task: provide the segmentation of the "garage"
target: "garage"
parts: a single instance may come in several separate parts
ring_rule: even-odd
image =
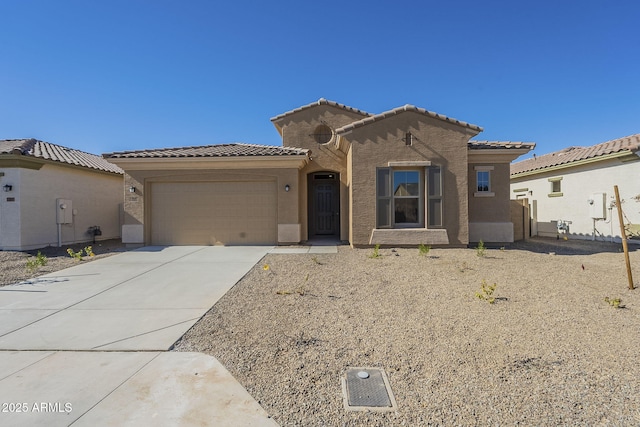
[[[155,245],[272,245],[277,243],[277,194],[275,181],[207,181],[205,182],[156,182],[151,185],[151,243]]]

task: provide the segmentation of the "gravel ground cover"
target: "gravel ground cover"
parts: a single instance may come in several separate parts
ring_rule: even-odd
[[[120,239],[112,239],[91,243],[64,245],[61,247],[47,247],[39,249],[27,251],[0,251],[0,286],[4,286],[17,283],[46,274],[58,271],[75,265],[79,262],[85,262],[109,256],[126,250]],[[83,251],[83,260],[79,261],[72,257],[67,253],[67,249],[71,249],[75,252],[82,250],[88,246],[91,246],[95,257],[86,256]],[[27,268],[27,261],[36,259],[38,251],[46,257],[46,265],[31,269]]]
[[[381,249],[379,258],[371,258],[372,249],[339,248],[339,254],[271,254],[266,256],[181,339],[175,351],[197,351],[216,356],[280,425],[329,426],[462,425],[640,425],[640,290],[628,290],[624,258],[617,244],[537,239],[502,249],[487,249],[482,257],[473,249],[432,249],[424,256],[416,249]],[[380,367],[386,371],[399,408],[395,413],[347,412],[343,405],[341,377],[348,367]],[[476,297],[483,284],[496,285],[493,304]],[[640,250],[630,253],[637,287],[640,283]],[[615,308],[604,300],[620,298],[624,308]]]

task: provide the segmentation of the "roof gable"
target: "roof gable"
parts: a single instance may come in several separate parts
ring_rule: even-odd
[[[558,151],[540,156],[535,156],[532,158],[511,164],[511,176],[528,172],[539,171],[543,171],[550,168],[565,165],[569,166],[573,163],[590,159],[595,159],[617,153],[623,154],[624,152],[637,153],[640,149],[640,134],[636,134],[609,141],[587,147],[568,147]]]
[[[109,162],[100,156],[46,142],[33,139],[16,139],[12,140],[0,140],[0,156],[5,155],[22,156],[35,159],[40,159],[107,172],[119,174],[124,174],[123,170],[119,167]]]
[[[224,144],[168,148],[118,152],[104,154],[104,158],[121,159],[129,158],[134,159],[157,158],[205,158],[228,157],[274,157],[307,155],[308,149],[287,147],[260,145],[239,143],[231,143],[229,144]]]
[[[345,134],[361,127],[393,117],[406,112],[414,112],[432,118],[450,123],[472,130],[476,134],[483,131],[483,128],[478,126],[452,118],[411,105],[407,104],[407,105],[400,107],[378,114],[367,117],[336,129],[336,134],[340,135]]]
[[[312,108],[323,105],[330,106],[354,113],[359,114],[363,116],[371,116],[371,114],[355,108],[351,107],[332,101],[327,100],[323,98],[321,98],[317,101],[297,108],[286,112],[271,118],[270,120],[273,122],[277,122],[284,118],[299,112]]]

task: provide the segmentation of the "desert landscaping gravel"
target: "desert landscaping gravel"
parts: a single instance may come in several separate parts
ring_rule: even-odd
[[[338,254],[268,254],[195,325],[176,346],[175,351],[197,351],[216,356],[279,424],[308,426],[483,425],[640,425],[640,290],[629,290],[621,245],[539,239],[502,249],[488,249],[481,258],[474,249],[433,249],[425,256],[416,249],[381,249],[379,258],[371,258],[372,249],[339,248]],[[345,411],[340,379],[348,367],[382,367],[387,373],[399,410],[385,413]],[[494,305],[476,297],[483,283],[496,284]],[[640,281],[640,250],[631,245],[636,287]],[[603,299],[620,299],[624,308],[614,308]]]

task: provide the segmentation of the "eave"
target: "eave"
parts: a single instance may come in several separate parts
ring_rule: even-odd
[[[175,170],[208,169],[248,169],[252,168],[269,169],[285,168],[302,169],[309,161],[308,155],[288,155],[290,156],[274,157],[266,156],[262,157],[240,156],[236,157],[180,158],[125,158],[115,159],[111,158],[108,160],[126,171],[135,170]]]
[[[625,150],[617,152],[581,160],[574,161],[562,164],[531,170],[513,174],[510,175],[511,179],[525,177],[571,168],[578,166],[586,165],[613,159],[618,159],[623,162],[640,160],[639,154],[630,150]]]

